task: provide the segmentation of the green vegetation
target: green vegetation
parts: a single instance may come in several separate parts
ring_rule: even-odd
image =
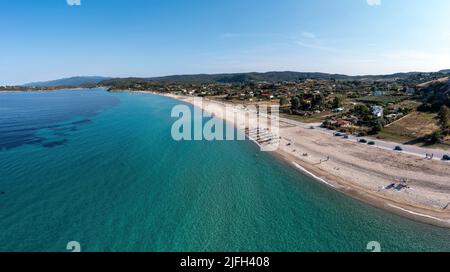
[[[446,130],[450,128],[450,110],[447,106],[443,105],[441,108],[438,116],[439,116],[441,126],[442,130]]]
[[[338,95],[338,96],[335,97],[332,104],[333,108],[341,108],[343,105],[344,100],[343,96]]]
[[[358,104],[353,108],[352,113],[358,116],[360,116],[363,121],[370,121],[372,117],[370,110],[367,105],[363,104]]]
[[[289,100],[285,97],[281,97],[280,100],[280,107],[283,107],[289,105]]]
[[[420,91],[420,97],[423,103],[419,109],[422,111],[437,112],[441,109],[442,106],[450,107],[450,80],[439,80],[434,83],[430,83],[424,88]]]
[[[329,107],[326,105],[324,95],[320,93],[316,94],[300,94],[291,98],[291,109],[292,113],[301,115],[303,113],[301,112],[310,111],[320,111]]]
[[[392,103],[394,104],[399,103],[407,99],[409,97],[405,96],[367,96],[363,97],[356,99],[358,102],[381,105],[385,106]]]
[[[440,143],[442,138],[442,135],[440,130],[437,130],[435,131],[431,134],[430,141],[432,144]]]
[[[382,120],[378,119],[379,120],[375,120],[374,124],[371,131],[370,130],[370,134],[375,135],[380,132],[384,129],[384,124]]]
[[[289,119],[305,123],[322,123],[326,117],[331,113],[329,112],[323,112],[319,114],[305,115],[298,115],[288,114],[284,113],[280,114],[280,117]]]

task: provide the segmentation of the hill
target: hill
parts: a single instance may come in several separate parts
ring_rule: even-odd
[[[102,81],[109,79],[111,79],[107,77],[93,76],[80,76],[76,77],[73,77],[60,79],[51,81],[35,82],[25,84],[22,86],[30,87],[34,86],[35,87],[47,87],[68,86],[78,86],[86,84],[97,84]]]
[[[168,76],[164,77],[147,78],[147,80],[166,82],[171,82],[190,83],[199,82],[206,83],[204,82],[223,83],[240,83],[254,81],[267,81],[271,82],[284,81],[293,81],[305,79],[333,80],[370,80],[374,81],[381,80],[388,80],[405,79],[422,74],[418,72],[403,73],[399,73],[387,75],[370,75],[352,76],[340,74],[333,74],[314,72],[304,72],[282,71],[280,72],[274,72],[258,73],[254,72],[248,73],[214,74],[181,75]]]
[[[254,81],[293,81],[303,79],[340,79],[344,80],[352,78],[349,76],[336,74],[316,73],[293,72],[289,71],[282,72],[274,72],[258,73],[254,72],[248,73],[213,74],[180,75],[168,76],[163,77],[147,78],[149,80],[165,82],[199,82],[206,83],[204,82],[225,83],[238,83]]]
[[[92,84],[106,86],[129,86],[133,84],[158,82],[163,83],[237,83],[260,82],[265,81],[269,82],[290,81],[295,81],[308,79],[327,80],[344,80],[367,81],[383,81],[406,80],[413,82],[423,82],[423,78],[428,78],[433,75],[437,78],[442,76],[443,71],[450,71],[450,70],[443,70],[438,73],[422,73],[418,72],[400,73],[385,75],[364,75],[352,76],[340,74],[332,74],[316,72],[298,72],[288,71],[257,73],[258,72],[242,73],[206,74],[178,75],[174,75],[161,77],[139,78],[114,78],[94,76],[86,76],[66,78],[50,81],[29,83],[22,86],[28,87],[32,86],[39,87],[77,86]]]
[[[423,75],[429,75],[420,72],[400,73],[385,75],[374,75],[352,76],[340,74],[333,74],[314,72],[301,72],[284,71],[280,72],[273,72],[259,73],[255,72],[245,73],[213,74],[174,75],[170,76],[146,78],[116,78],[107,80],[100,82],[101,85],[110,86],[122,85],[125,86],[132,84],[150,82],[173,83],[238,83],[259,82],[266,81],[270,82],[289,81],[295,81],[307,79],[328,80],[347,80],[370,81],[391,81],[400,79],[405,80],[420,77]]]
[[[430,82],[422,86],[422,89],[419,90],[422,96],[424,104],[421,107],[422,110],[438,111],[442,105],[446,105],[446,106],[450,107],[450,82],[449,78],[442,78],[442,79]]]

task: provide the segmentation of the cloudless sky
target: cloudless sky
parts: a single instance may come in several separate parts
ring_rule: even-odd
[[[81,0],[80,6],[69,6],[66,0],[0,0],[0,85],[21,83],[81,75],[124,76],[138,76],[147,77],[176,74],[264,71],[280,70],[311,71],[351,74],[379,74],[408,71],[434,71],[450,68],[450,1],[446,0]]]

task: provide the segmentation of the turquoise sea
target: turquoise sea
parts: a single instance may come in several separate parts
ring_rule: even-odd
[[[378,241],[384,251],[450,251],[450,230],[419,223],[394,215],[351,199],[301,174],[290,166],[277,160],[270,153],[261,153],[253,143],[246,141],[198,142],[174,142],[171,137],[171,127],[175,119],[170,117],[171,108],[181,102],[164,97],[146,94],[111,93],[99,90],[71,90],[55,92],[34,92],[0,93],[0,251],[65,251],[68,241],[78,241],[84,251],[365,251],[368,241]]]

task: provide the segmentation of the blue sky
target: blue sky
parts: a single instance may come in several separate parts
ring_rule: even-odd
[[[450,1],[446,0],[81,0],[81,5],[69,6],[66,0],[0,0],[0,85],[13,84],[79,75],[130,76],[155,76],[175,74],[235,72],[282,70],[311,71],[352,74],[378,74],[405,71],[434,71],[450,67]]]

